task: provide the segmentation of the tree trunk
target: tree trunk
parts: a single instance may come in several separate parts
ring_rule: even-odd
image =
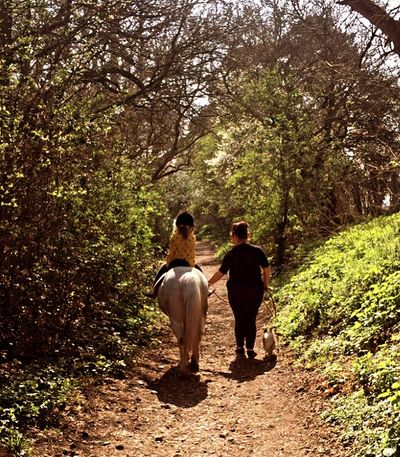
[[[289,192],[285,191],[281,205],[281,216],[279,220],[276,225],[275,234],[276,253],[275,256],[275,267],[278,272],[285,262],[286,246],[286,230],[288,223],[289,199]]]
[[[385,34],[394,46],[394,50],[400,57],[400,21],[393,18],[382,8],[370,0],[342,0],[337,3],[346,5],[360,14]]]
[[[391,201],[390,212],[393,213],[400,211],[400,187],[399,174],[395,171],[391,172],[391,177],[389,181],[389,185],[391,194]]]
[[[7,4],[9,2],[2,0],[0,0],[0,53],[3,57],[3,62],[0,68],[0,86],[8,85],[9,82],[8,69],[11,62],[11,52],[9,48],[12,40],[12,17],[9,8]]]

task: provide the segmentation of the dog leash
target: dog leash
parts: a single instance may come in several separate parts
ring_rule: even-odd
[[[264,305],[267,312],[266,322],[265,323],[269,322],[269,330],[267,331],[271,331],[273,332],[276,345],[276,349],[277,353],[281,352],[280,348],[280,344],[278,336],[274,331],[273,326],[273,320],[276,316],[276,303],[273,296],[271,288],[267,288],[269,289],[265,291]],[[269,307],[266,300],[267,299],[270,306]],[[271,306],[272,308],[272,313],[271,310]]]
[[[263,302],[266,310],[269,316],[267,320],[272,320],[275,316],[276,318],[276,304],[270,288],[268,288],[265,292]],[[267,300],[269,304],[270,302],[270,306],[267,305]],[[272,307],[272,311],[271,313],[271,305]]]

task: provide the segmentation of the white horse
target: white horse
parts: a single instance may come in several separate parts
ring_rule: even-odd
[[[208,304],[208,285],[207,280],[203,273],[195,268],[184,266],[178,266],[166,272],[164,276],[160,279],[160,284],[157,294],[158,302],[161,309],[169,318],[173,332],[177,339],[180,353],[179,371],[181,376],[188,376],[191,372],[195,372],[199,371],[199,358],[201,337],[205,326]]]

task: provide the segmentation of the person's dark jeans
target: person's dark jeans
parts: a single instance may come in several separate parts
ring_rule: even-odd
[[[247,287],[242,290],[228,290],[228,299],[235,318],[235,335],[237,347],[245,347],[253,350],[256,338],[256,320],[259,309],[262,302],[263,294],[263,290],[252,289]]]

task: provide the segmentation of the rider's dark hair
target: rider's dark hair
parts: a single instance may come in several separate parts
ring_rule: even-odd
[[[177,217],[175,223],[179,233],[180,233],[186,240],[189,234],[190,230],[189,229],[194,227],[194,220],[193,216],[189,213],[185,211],[186,212],[181,212]]]
[[[241,221],[232,224],[231,231],[232,235],[236,235],[239,239],[243,240],[247,240],[248,236],[248,225],[245,221]]]

